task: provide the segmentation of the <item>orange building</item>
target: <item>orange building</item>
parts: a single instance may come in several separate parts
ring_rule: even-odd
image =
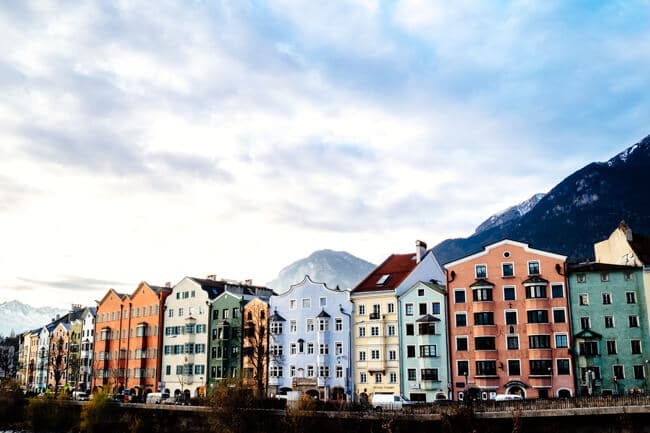
[[[128,390],[138,398],[142,398],[149,392],[158,391],[161,371],[161,356],[159,356],[162,340],[163,307],[167,296],[171,293],[171,288],[155,286],[142,282],[131,295],[119,294],[111,288],[98,304],[95,326],[95,350],[93,362],[93,389],[102,388],[114,393]]]
[[[267,302],[259,298],[254,298],[244,306],[243,316],[244,320],[243,326],[244,332],[242,355],[242,375],[244,385],[254,390],[260,396],[264,396],[266,392],[267,382],[268,358],[277,354],[269,355],[268,346],[268,341],[269,337],[268,332],[269,307]]]
[[[572,361],[570,351],[570,317],[565,270],[565,256],[530,248],[526,243],[504,240],[485,247],[483,251],[457,260],[446,265],[447,276],[452,384],[454,396],[459,399],[464,398],[468,393],[475,397],[487,399],[498,394],[519,394],[526,398],[562,397],[575,395]]]

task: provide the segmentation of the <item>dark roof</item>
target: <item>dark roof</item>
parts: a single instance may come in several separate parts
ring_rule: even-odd
[[[597,339],[602,339],[602,335],[588,328],[574,335],[574,338]]]
[[[323,309],[317,316],[317,318],[330,318],[331,316]]]
[[[550,282],[549,281],[537,275],[532,275],[534,276],[531,276],[527,279],[523,281],[523,284],[547,284]]]
[[[632,237],[633,241],[629,241],[630,246],[643,264],[650,265],[650,237],[633,233]]]
[[[611,264],[594,262],[588,262],[585,263],[568,264],[567,269],[568,272],[591,272],[614,271],[630,271],[640,269],[632,266]]]
[[[470,287],[493,287],[496,285],[485,279],[481,278],[480,278],[470,285]]]
[[[266,287],[253,285],[244,284],[222,280],[205,279],[193,277],[187,277],[200,285],[203,290],[207,292],[209,299],[213,300],[227,289],[233,293],[242,294],[246,294],[254,296],[270,296],[274,294],[272,290]]]
[[[283,317],[278,314],[277,311],[274,311],[273,316],[272,314],[269,318],[269,321],[282,322],[286,321]]]
[[[417,319],[416,322],[424,323],[431,322],[438,322],[441,320],[440,319],[430,314],[426,314]]]
[[[172,288],[163,286],[157,286],[146,284],[158,295],[159,295],[163,292],[168,291],[166,292],[171,292],[172,290]]]
[[[382,264],[377,267],[363,280],[352,290],[352,293],[359,292],[390,290],[395,290],[413,270],[416,266],[415,254],[393,254],[386,259]],[[378,285],[377,283],[383,275],[389,275],[384,284]]]

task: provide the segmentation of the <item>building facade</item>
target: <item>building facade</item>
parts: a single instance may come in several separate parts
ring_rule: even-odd
[[[87,391],[91,390],[91,383],[93,375],[93,364],[94,342],[95,323],[96,311],[96,307],[86,307],[80,319],[82,323],[81,330],[80,355],[79,384],[78,389],[82,391]]]
[[[242,311],[247,300],[240,294],[226,290],[211,303],[210,340],[210,358],[209,367],[211,372],[210,377],[211,384],[215,385],[226,379],[241,378],[242,359],[243,329]]]
[[[398,355],[389,353],[389,359],[397,355],[401,359],[400,378],[401,394],[411,400],[421,402],[432,402],[437,400],[450,398],[450,391],[448,385],[450,379],[449,370],[449,360],[447,342],[446,304],[447,294],[443,285],[425,282],[419,282],[398,297],[398,329],[400,346]]]
[[[59,322],[51,332],[49,344],[48,368],[47,379],[47,388],[54,392],[59,392],[67,385],[68,373],[69,339],[70,324],[66,322]]]
[[[269,309],[271,313],[269,343],[268,394],[280,394],[290,391],[301,391],[305,394],[325,400],[351,398],[353,392],[350,376],[350,317],[352,306],[349,297],[349,291],[329,288],[323,283],[315,283],[307,275],[302,282],[291,286],[289,290],[281,294],[272,296],[269,301]]]
[[[571,334],[568,297],[566,288],[564,256],[531,248],[526,244],[509,240],[505,240],[485,247],[483,251],[446,264],[450,329],[450,345],[453,395],[460,400],[469,392],[471,397],[489,398],[497,394],[519,394],[526,398],[562,397],[575,395],[571,351]]]
[[[420,281],[428,282],[433,281],[444,283],[445,279],[444,274],[432,252],[427,250],[425,242],[417,241],[415,254],[400,254],[392,255],[376,268],[351,291],[350,298],[354,305],[352,319],[352,334],[354,351],[353,366],[353,375],[357,399],[363,402],[370,400],[374,393],[391,394],[400,394],[402,387],[400,381],[400,360],[398,356],[400,345],[398,329],[398,297],[407,291]]]
[[[636,267],[599,263],[586,263],[570,266],[568,277],[571,299],[571,311],[576,361],[575,372],[577,380],[577,395],[618,395],[630,392],[649,392],[647,378],[650,373],[646,361],[648,357],[649,337],[645,294],[643,288],[643,269]]]
[[[243,331],[242,364],[242,381],[243,385],[253,390],[259,396],[267,395],[268,373],[269,345],[269,318],[270,318],[268,302],[269,298],[263,298],[255,297],[245,304],[243,313],[244,327]]]
[[[50,331],[54,327],[51,325],[47,325],[39,330],[36,355],[36,364],[34,378],[34,391],[37,393],[45,392],[47,388],[49,360],[50,335]]]

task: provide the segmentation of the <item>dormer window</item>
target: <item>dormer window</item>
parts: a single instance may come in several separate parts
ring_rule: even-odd
[[[384,274],[378,279],[376,284],[379,286],[384,285],[390,277],[390,274]]]

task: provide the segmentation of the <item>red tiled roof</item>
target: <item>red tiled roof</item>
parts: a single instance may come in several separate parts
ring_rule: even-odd
[[[390,290],[394,290],[413,270],[417,264],[415,258],[415,254],[393,254],[386,259],[383,263],[376,268],[352,290],[352,293],[373,291]],[[383,285],[378,285],[377,281],[384,275],[390,275]]]

